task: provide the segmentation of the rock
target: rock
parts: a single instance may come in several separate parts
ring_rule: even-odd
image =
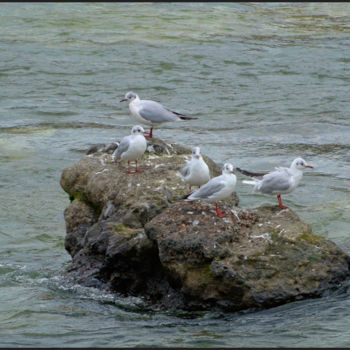
[[[69,195],[71,203],[65,211],[66,229],[65,248],[72,257],[72,265],[66,273],[76,281],[84,285],[110,289],[123,295],[142,297],[151,308],[194,310],[222,310],[233,311],[254,308],[265,308],[300,299],[321,296],[325,291],[338,288],[341,283],[349,278],[349,257],[333,243],[312,233],[311,227],[301,221],[291,209],[281,211],[277,206],[267,206],[249,210],[239,208],[237,194],[219,204],[226,211],[226,218],[217,218],[213,203],[182,201],[189,190],[177,173],[185,165],[185,158],[190,159],[191,149],[181,145],[150,138],[147,150],[139,166],[144,172],[130,175],[126,174],[126,164],[112,162],[111,155],[119,143],[91,147],[87,155],[63,171],[61,178],[61,186]],[[203,156],[210,169],[212,177],[220,174],[221,170],[210,158]]]
[[[330,288],[337,288],[341,282],[349,277],[349,257],[332,242],[313,234],[310,226],[302,222],[292,210],[281,210],[276,206],[266,206],[251,210],[244,210],[237,207],[233,208],[236,214],[230,213],[224,221],[215,215],[215,209],[204,203],[193,204],[191,208],[192,214],[188,214],[188,208],[184,203],[178,202],[148,223],[145,227],[146,234],[158,246],[160,262],[166,270],[170,283],[188,297],[220,306],[231,311],[252,308],[263,308],[309,297],[317,297]],[[230,208],[227,206],[223,208],[229,213]]]
[[[69,207],[66,208],[64,214],[66,225],[66,230],[67,234],[65,240],[65,248],[71,255],[75,255],[79,250],[83,248],[83,244],[82,239],[83,239],[87,229],[94,223],[97,221],[97,216],[95,212],[92,207],[82,201],[75,199],[77,200],[73,200]]]
[[[112,154],[114,151],[119,145],[119,143],[118,142],[114,142],[108,145],[104,144],[96,144],[91,146],[86,153],[88,155],[99,152],[103,152],[107,153]]]
[[[95,144],[90,147],[86,153],[87,155],[92,154],[97,152],[101,152],[105,149],[106,145],[104,144]]]
[[[172,203],[180,199],[190,192],[177,173],[185,165],[185,158],[190,159],[191,150],[181,145],[168,143],[158,139],[153,139],[148,142],[148,148],[151,152],[147,151],[139,167],[145,171],[139,174],[127,175],[126,164],[112,162],[111,154],[104,152],[96,152],[83,157],[80,161],[64,170],[61,177],[61,187],[69,194],[71,199],[82,201],[93,210],[96,218],[107,211],[112,205],[115,209],[115,213],[126,226],[140,228]],[[209,158],[204,156],[213,177],[221,174],[221,169]],[[229,203],[238,204],[238,198],[235,193]]]

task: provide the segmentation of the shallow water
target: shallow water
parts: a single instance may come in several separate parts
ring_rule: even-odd
[[[265,346],[306,347],[350,347],[350,335],[348,331],[350,299],[346,287],[321,299],[302,301],[255,313],[151,313],[143,310],[141,301],[136,298],[121,298],[90,288],[83,288],[59,277],[71,260],[64,248],[65,225],[62,213],[70,200],[59,184],[62,170],[79,159],[91,144],[116,141],[129,132],[135,121],[129,114],[127,106],[118,102],[126,92],[133,89],[142,98],[158,100],[174,110],[199,118],[188,122],[171,123],[155,129],[155,136],[192,145],[200,145],[203,152],[221,164],[229,160],[236,166],[252,170],[267,170],[277,166],[288,166],[295,157],[302,156],[316,168],[306,172],[301,185],[294,193],[284,196],[284,203],[289,206],[319,234],[334,241],[346,251],[350,252],[350,107],[348,89],[350,78],[350,3],[137,3],[1,3],[0,8],[0,80],[1,84],[0,115],[0,223],[0,332],[1,346],[144,347],[178,346],[199,347],[259,347]],[[237,189],[243,208],[276,203],[276,198],[251,194],[251,187],[241,184],[243,177],[239,177]]]

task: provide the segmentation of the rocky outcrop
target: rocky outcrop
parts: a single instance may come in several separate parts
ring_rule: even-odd
[[[153,241],[158,248],[160,261],[172,285],[188,296],[206,301],[230,310],[239,310],[243,308],[257,308],[274,306],[294,300],[319,296],[327,289],[338,286],[339,282],[349,277],[349,257],[333,243],[313,234],[309,225],[301,221],[292,210],[280,210],[278,206],[266,206],[251,210],[245,210],[235,207],[226,219],[219,219],[206,204],[199,203],[191,204],[177,203],[156,217],[145,226],[147,236]]]
[[[62,171],[61,185],[72,201],[65,211],[66,233],[65,246],[73,260],[68,274],[78,282],[88,286],[107,288],[124,295],[140,296],[153,308],[195,310],[219,309],[233,311],[251,308],[265,308],[300,299],[321,296],[327,290],[338,288],[341,283],[349,278],[349,257],[332,242],[314,234],[308,224],[302,222],[292,210],[280,210],[278,206],[267,206],[249,210],[239,208],[237,194],[219,204],[228,214],[223,219],[216,216],[214,205],[203,202],[186,202],[181,199],[190,191],[177,174],[191,153],[190,148],[156,139],[151,139],[140,167],[145,172],[127,175],[125,164],[112,162],[111,155],[118,144],[93,146],[80,161]],[[222,171],[212,160],[204,156],[213,176],[219,175]]]

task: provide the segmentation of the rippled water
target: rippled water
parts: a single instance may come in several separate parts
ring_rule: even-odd
[[[127,134],[136,121],[129,116],[128,107],[118,102],[127,91],[133,90],[143,98],[156,100],[178,111],[199,118],[189,122],[167,124],[154,130],[156,136],[192,145],[200,145],[203,152],[219,163],[229,161],[240,167],[253,170],[267,170],[279,165],[288,166],[297,155],[303,157],[316,168],[305,173],[302,183],[295,192],[284,197],[284,202],[311,224],[315,232],[334,241],[346,251],[350,251],[350,128],[349,110],[350,54],[350,4],[345,3],[1,3],[0,8],[0,167],[0,239],[0,346],[56,347],[61,346],[90,347],[172,346],[207,347],[278,346],[301,347],[350,346],[350,335],[348,331],[350,299],[346,288],[321,299],[302,301],[255,313],[218,314],[214,313],[152,313],[144,311],[140,299],[121,298],[90,288],[83,288],[59,277],[71,260],[64,248],[65,225],[62,213],[70,201],[59,185],[61,171],[80,158],[91,144],[112,142]],[[242,184],[240,176],[237,188],[242,208],[275,203],[275,198],[251,194],[251,188]]]

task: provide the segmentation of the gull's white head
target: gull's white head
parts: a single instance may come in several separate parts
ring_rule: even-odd
[[[135,93],[131,91],[127,92],[125,95],[125,99],[124,97],[121,101],[120,99],[120,102],[128,101],[132,101],[136,98],[138,98],[138,95]]]
[[[192,152],[192,158],[200,159],[201,157],[200,151],[200,147],[193,147]]]
[[[144,134],[144,130],[142,126],[137,125],[133,127],[131,131],[131,134],[134,135],[142,135]]]
[[[223,167],[222,174],[234,174],[233,168],[234,169],[232,164],[230,163],[225,163]]]
[[[307,163],[303,158],[299,157],[292,162],[291,167],[292,168],[300,170],[303,170],[305,168],[313,168],[313,166],[307,164]]]

